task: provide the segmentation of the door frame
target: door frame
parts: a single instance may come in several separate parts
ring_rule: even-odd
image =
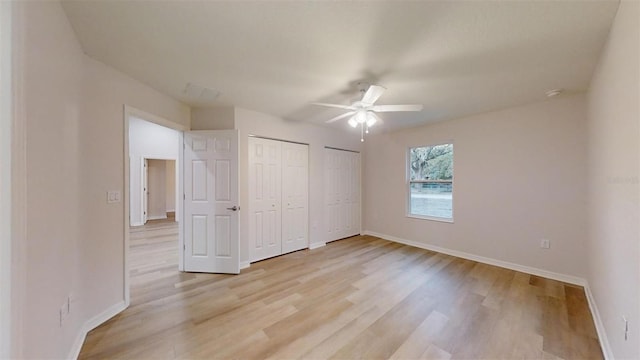
[[[141,157],[142,162],[141,174],[142,179],[141,184],[141,188],[142,188],[140,193],[142,194],[141,199],[141,210],[142,212],[141,217],[143,227],[147,223],[148,219],[148,160],[150,160],[146,157]]]
[[[130,217],[130,183],[129,179],[130,175],[129,138],[129,117],[135,117],[162,126],[175,130],[179,132],[179,143],[183,144],[183,132],[190,130],[187,126],[177,123],[171,121],[125,104],[123,107],[123,121],[124,125],[123,134],[124,151],[123,155],[124,161],[124,186],[123,190],[124,220],[123,232],[124,244],[123,253],[124,251],[123,274],[124,280],[123,290],[125,307],[130,306],[130,285],[129,262],[129,251],[130,241],[129,237]],[[183,183],[182,172],[180,172],[177,189],[178,193],[183,192]],[[179,248],[183,246],[182,229],[182,222],[179,222]],[[182,164],[183,147],[179,145],[179,158],[177,163]],[[179,270],[183,270],[183,257],[179,255]],[[182,215],[182,202],[178,202],[176,210]],[[178,167],[176,164],[176,172]]]

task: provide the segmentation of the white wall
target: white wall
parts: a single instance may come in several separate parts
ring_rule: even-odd
[[[233,124],[239,132],[240,205],[242,209],[248,209],[248,189],[249,185],[248,174],[248,135],[253,135],[309,144],[309,218],[310,244],[317,246],[325,243],[326,236],[324,214],[324,147],[328,146],[357,151],[361,151],[361,144],[359,138],[359,133],[354,131],[345,124],[344,129],[334,129],[303,123],[287,121],[270,115],[240,108],[234,108],[233,121],[228,120],[231,116],[228,110],[217,111],[213,109],[194,109],[194,119],[197,119],[197,125],[192,129],[200,130],[223,129]],[[248,232],[249,224],[248,211],[240,211],[240,255],[241,265],[249,262],[249,239]]]
[[[25,88],[15,94],[23,108],[27,142],[25,163],[28,176],[25,183],[27,196],[23,217],[26,221],[26,236],[17,253],[12,253],[14,263],[12,281],[23,287],[11,295],[24,300],[12,303],[12,312],[20,323],[15,328],[13,358],[66,358],[77,342],[84,326],[94,320],[100,320],[105,311],[123,304],[124,262],[124,203],[106,204],[106,190],[124,190],[124,103],[187,126],[190,119],[189,108],[110,68],[85,56],[61,7],[58,2],[13,2],[21,15],[13,18],[19,22],[15,29],[21,41],[17,47],[24,57],[20,71],[15,73]],[[58,319],[59,310],[69,294],[73,295],[72,311],[61,328]]]
[[[195,108],[192,110],[191,125],[191,130],[219,130],[234,129],[235,119],[235,111],[234,107],[226,106],[225,107],[205,108]]]
[[[584,96],[578,95],[515,108],[478,115],[390,133],[371,136],[365,140],[364,167],[364,228],[369,231],[419,243],[504,261],[571,276],[585,276],[584,262],[586,255],[584,251],[585,226],[586,120]],[[406,217],[406,153],[408,147],[441,143],[451,139],[454,143],[454,224]],[[540,238],[551,239],[551,248],[546,250],[539,248]]]
[[[143,206],[142,175],[144,158],[157,159],[165,159],[178,160],[181,137],[178,131],[132,116],[129,120],[129,145],[130,207],[130,222],[131,226],[138,226],[143,225]]]
[[[588,245],[589,264],[588,281],[613,354],[618,359],[640,359],[640,146],[640,4],[636,1],[622,1],[610,33],[608,41],[593,77],[588,98],[588,142],[589,148],[588,171]],[[624,323],[621,316],[628,317],[631,331],[629,340],[624,341]]]

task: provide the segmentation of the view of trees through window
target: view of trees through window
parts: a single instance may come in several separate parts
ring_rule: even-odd
[[[452,219],[453,161],[453,143],[439,145],[409,148],[409,166],[410,172],[409,176],[410,196],[410,214],[419,216]]]

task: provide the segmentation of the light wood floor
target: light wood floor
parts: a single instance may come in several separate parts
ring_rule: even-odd
[[[131,231],[131,307],[89,333],[79,357],[83,359],[124,358],[137,359],[189,358],[282,359],[296,358],[319,359],[327,358],[462,359],[602,359],[602,355],[583,289],[559,282],[365,236],[349,238],[312,251],[305,250],[253,264],[239,275],[220,275],[181,273],[177,271],[177,224],[160,220]]]

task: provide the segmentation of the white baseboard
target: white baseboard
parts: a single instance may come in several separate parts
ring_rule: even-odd
[[[365,231],[365,235],[369,235],[404,244],[449,255],[479,262],[525,273],[551,279],[582,286],[586,286],[586,280],[580,277],[557,273],[545,270],[504,261],[476,255],[456,250],[449,249],[400,238],[393,236],[369,231]]]
[[[126,309],[127,305],[123,300],[122,302],[115,304],[111,306],[101,313],[86,321],[76,338],[67,358],[70,359],[77,359],[80,353],[82,346],[89,331],[90,331],[97,327],[111,318]]]
[[[326,243],[313,243],[309,245],[309,249],[312,250],[322,247],[326,246]]]
[[[166,213],[165,215],[152,216],[148,216],[147,220],[156,220],[167,219]]]
[[[250,267],[250,262],[248,261],[243,261],[241,262],[240,263],[240,269],[245,269]]]
[[[608,340],[605,329],[594,298],[589,286],[588,282],[584,287],[585,292],[590,310],[592,315],[602,351],[604,356],[605,360],[613,360],[614,358],[613,353]]]

